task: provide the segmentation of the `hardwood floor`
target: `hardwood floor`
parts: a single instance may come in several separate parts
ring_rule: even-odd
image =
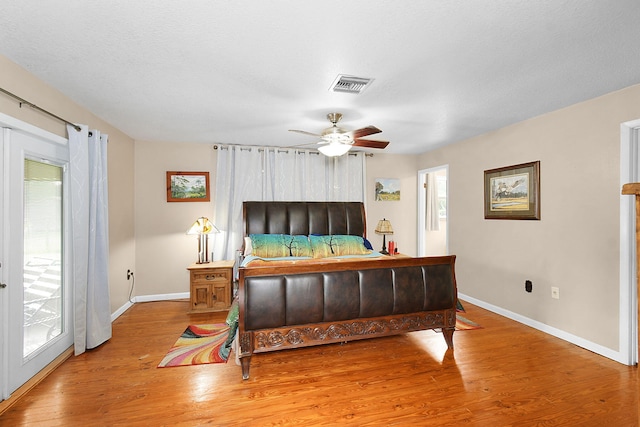
[[[257,355],[252,359],[250,380],[242,381],[240,368],[231,359],[229,363],[158,369],[157,365],[188,324],[223,322],[227,313],[188,314],[188,302],[138,303],[113,323],[113,339],[99,348],[69,359],[0,417],[0,426],[157,426],[166,425],[265,426],[310,425],[405,426],[409,425],[432,426],[458,425],[481,426],[638,426],[638,402],[640,397],[637,368],[622,365],[518,323],[465,303],[466,317],[482,325],[483,329],[456,332],[454,336],[455,352],[447,351],[442,335],[431,331],[414,332],[398,336]]]

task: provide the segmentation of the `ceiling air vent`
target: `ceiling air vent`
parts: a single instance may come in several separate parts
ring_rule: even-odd
[[[332,84],[329,90],[335,92],[358,94],[362,93],[374,80],[370,78],[364,78],[352,76],[344,75],[339,75]]]

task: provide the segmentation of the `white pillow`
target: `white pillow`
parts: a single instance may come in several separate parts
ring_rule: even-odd
[[[244,240],[244,251],[243,253],[245,257],[248,256],[250,256],[252,253],[252,245],[250,237],[245,237]]]

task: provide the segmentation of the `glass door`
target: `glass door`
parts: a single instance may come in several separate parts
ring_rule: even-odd
[[[3,202],[5,207],[2,212],[4,246],[2,266],[5,287],[1,289],[3,299],[9,301],[1,316],[5,332],[2,336],[3,360],[2,390],[4,399],[26,382],[73,344],[70,283],[67,272],[69,263],[67,253],[69,238],[67,166],[68,162],[68,147],[64,139],[56,137],[52,140],[25,132],[4,129],[3,138],[4,153],[3,190]]]
[[[26,158],[24,162],[24,188],[23,283],[23,357],[27,357],[40,350],[61,334],[63,327],[63,253],[63,168],[57,165],[40,162]]]

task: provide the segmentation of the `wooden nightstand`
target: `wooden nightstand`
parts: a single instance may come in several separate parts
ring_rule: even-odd
[[[190,272],[190,290],[191,312],[206,312],[227,310],[231,304],[231,294],[233,277],[233,269],[235,261],[216,261],[208,263],[200,264],[194,263],[187,268]]]

